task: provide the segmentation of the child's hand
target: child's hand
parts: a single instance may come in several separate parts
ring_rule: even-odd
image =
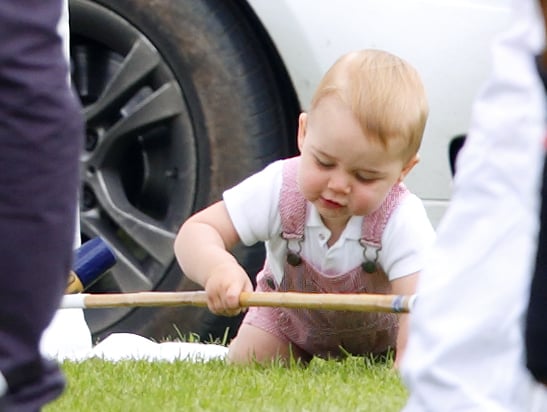
[[[253,292],[252,284],[247,274],[242,267],[235,263],[217,265],[211,272],[205,285],[205,289],[207,293],[208,307],[210,311],[218,315],[231,316],[238,315],[242,310],[239,304],[240,293],[244,291]]]

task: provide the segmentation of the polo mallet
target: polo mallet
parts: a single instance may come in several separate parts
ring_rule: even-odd
[[[242,292],[240,296],[240,307],[259,306],[315,309],[372,312],[382,312],[405,313],[410,312],[416,299],[416,295],[370,294],[342,294],[320,293],[274,292]],[[61,303],[61,308],[80,308],[84,309],[99,308],[134,307],[183,306],[190,306],[207,307],[206,291],[189,291],[187,292],[145,292],[106,294],[85,294],[65,295]]]
[[[89,240],[76,249],[74,255],[73,267],[69,274],[65,291],[65,294],[72,294],[84,291],[94,283],[100,279],[106,272],[110,268],[116,263],[116,257],[114,253],[103,239],[98,236]]]

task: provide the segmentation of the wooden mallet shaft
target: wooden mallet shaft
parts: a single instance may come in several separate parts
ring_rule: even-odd
[[[271,307],[300,308],[349,311],[406,313],[410,312],[415,300],[415,295],[371,294],[346,294],[312,293],[282,292],[242,292],[240,296],[240,307],[262,306]],[[144,292],[109,294],[82,294],[64,295],[60,308],[80,308],[84,309],[99,308],[134,307],[183,306],[190,306],[207,307],[206,291],[187,291],[183,292]]]

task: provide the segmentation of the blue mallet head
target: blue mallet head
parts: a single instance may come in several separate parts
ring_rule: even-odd
[[[99,237],[95,237],[82,244],[75,252],[73,266],[65,293],[76,293],[81,292],[86,289],[97,280],[103,274],[116,263],[116,257],[114,253],[105,241]]]

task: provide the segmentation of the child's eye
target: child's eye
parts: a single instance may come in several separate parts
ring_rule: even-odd
[[[373,182],[378,179],[377,178],[368,176],[361,175],[357,174],[356,177],[358,181],[365,183],[369,183]]]
[[[325,168],[329,168],[334,166],[335,165],[330,162],[322,160],[316,157],[315,159],[317,164],[321,167]]]

